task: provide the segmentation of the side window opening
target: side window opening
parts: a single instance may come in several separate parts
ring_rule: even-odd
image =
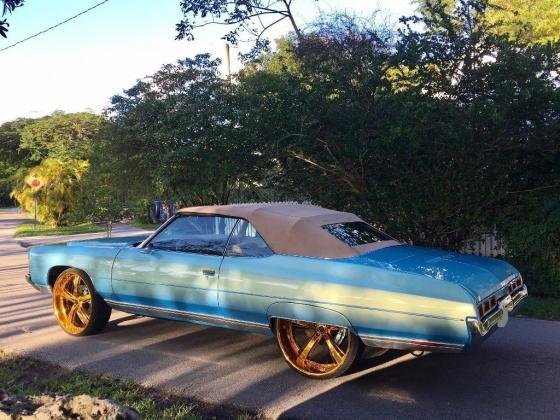
[[[253,226],[247,220],[240,219],[231,234],[226,253],[227,256],[265,257],[273,254],[272,251]]]
[[[229,236],[237,221],[236,218],[213,216],[180,216],[172,222],[154,238],[147,244],[154,249],[215,255],[223,255]]]

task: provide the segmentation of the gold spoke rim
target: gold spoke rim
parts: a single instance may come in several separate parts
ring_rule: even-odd
[[[56,318],[63,329],[71,334],[79,334],[87,328],[91,315],[92,295],[85,281],[79,274],[70,272],[68,273],[63,273],[57,280],[53,289],[53,306]]]
[[[305,346],[301,351],[298,356],[296,360],[296,364],[297,364],[301,367],[305,367],[305,364],[311,351],[319,341],[323,338],[321,334],[320,334],[316,332],[315,333],[309,340]]]
[[[336,363],[341,364],[344,360],[344,353],[334,342],[331,338],[327,338],[326,341],[327,346],[329,349],[331,356],[332,356]]]
[[[350,347],[351,336],[347,328],[292,320],[278,319],[276,326],[276,334],[281,351],[288,362],[297,370],[309,376],[322,376],[327,375],[342,365],[346,360]]]

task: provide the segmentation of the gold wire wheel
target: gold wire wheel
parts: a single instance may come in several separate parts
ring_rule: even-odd
[[[355,338],[347,328],[322,324],[282,319],[278,319],[276,325],[276,337],[280,348],[287,362],[299,372],[307,376],[320,378],[337,376],[345,371],[352,363],[356,357]]]
[[[68,333],[74,335],[79,335],[88,327],[92,314],[92,293],[82,276],[75,271],[67,270],[60,275],[55,284],[53,290],[53,306],[56,317],[60,326]]]

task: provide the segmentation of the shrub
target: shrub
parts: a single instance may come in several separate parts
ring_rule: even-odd
[[[83,175],[87,172],[90,164],[86,161],[72,159],[65,161],[50,158],[44,160],[37,166],[30,169],[23,169],[17,172],[14,178],[15,186],[11,193],[11,197],[17,200],[22,209],[28,212],[34,212],[35,200],[37,204],[37,219],[42,223],[50,224],[57,227],[67,224],[69,214],[76,204],[76,193]],[[28,182],[30,176],[35,176],[41,179],[42,185],[37,191]]]
[[[547,199],[533,200],[528,204],[521,206],[516,214],[506,214],[506,222],[502,224],[500,230],[505,241],[508,259],[520,270],[532,295],[554,297],[560,298],[560,201],[549,198]]]

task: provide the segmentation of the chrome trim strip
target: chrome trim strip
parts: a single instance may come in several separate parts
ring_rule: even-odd
[[[113,309],[120,310],[124,312],[135,313],[154,314],[155,317],[159,316],[178,319],[190,322],[197,322],[213,324],[213,325],[240,329],[246,331],[271,334],[270,325],[254,322],[237,320],[218,316],[206,315],[192,312],[167,309],[138,304],[131,304],[113,301],[109,300],[105,300]]]
[[[508,286],[511,281],[522,276],[519,274],[512,274],[500,282],[500,287],[488,295],[482,298],[479,296],[477,296],[478,300],[477,304],[484,301],[488,298],[495,295],[500,294],[505,291],[507,295],[508,294],[509,294]]]
[[[448,352],[462,352],[465,346],[461,344],[447,343],[428,340],[418,340],[396,337],[369,336],[365,335],[360,335],[360,337],[366,346],[381,348],[387,348],[403,350],[421,350],[433,352],[441,351]]]
[[[42,293],[50,293],[51,290],[49,286],[45,286],[36,284],[32,282],[29,272],[25,276],[25,278],[26,282],[36,290]]]
[[[504,305],[499,301],[497,308],[483,320],[472,317],[467,318],[467,323],[473,331],[481,336],[485,336],[498,322],[502,317],[503,311],[511,312],[515,310],[522,300],[528,296],[527,285],[523,285],[515,294],[511,296],[511,300],[508,304]],[[510,296],[509,294],[505,296]]]
[[[227,293],[248,296],[264,297],[277,300],[277,302],[294,303],[300,303],[313,305],[325,307],[327,309],[331,309],[326,305],[337,306],[381,312],[387,312],[405,315],[454,321],[463,321],[463,318],[454,318],[443,316],[408,312],[389,309],[385,309],[355,305],[340,303],[333,304],[333,302],[325,301],[318,301],[295,298],[291,298],[287,302],[284,297],[260,294],[230,290],[220,289],[219,292],[224,294]]]
[[[175,215],[171,217],[152,233],[143,241],[135,248],[145,248],[147,244],[175,219],[177,218],[177,214],[175,214]]]

